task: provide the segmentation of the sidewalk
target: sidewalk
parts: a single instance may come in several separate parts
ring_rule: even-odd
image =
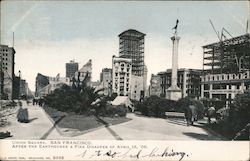
[[[28,110],[29,118],[29,122],[27,123],[21,123],[17,121],[16,114],[17,110],[19,107],[16,108],[16,113],[7,117],[8,125],[5,126],[1,128],[1,132],[9,131],[11,134],[13,136],[5,139],[41,139],[47,131],[53,127],[53,124],[48,118],[45,114],[43,110],[38,106],[33,106],[32,104],[28,105],[27,105],[25,101],[22,101],[23,105],[23,108],[27,108]],[[55,128],[53,132],[53,133],[59,137],[61,136],[56,132]]]

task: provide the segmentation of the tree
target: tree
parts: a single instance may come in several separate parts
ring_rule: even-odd
[[[102,96],[97,93],[104,89],[96,90],[95,89],[95,88],[88,86],[89,76],[88,72],[82,81],[80,81],[79,75],[77,79],[77,80],[73,78],[73,82],[71,87],[67,85],[62,85],[61,88],[57,89],[53,92],[45,97],[45,101],[48,106],[55,108],[62,111],[72,111],[76,112],[80,114],[87,113],[89,113],[90,110],[95,108],[96,106],[91,104],[94,102],[98,99],[102,97]]]
[[[233,102],[230,107],[229,114],[228,123],[229,121],[229,127],[232,131],[236,133],[243,129],[249,122],[250,124],[250,119],[249,121],[250,115],[250,90],[249,90],[245,92],[246,93],[236,95],[236,96]]]

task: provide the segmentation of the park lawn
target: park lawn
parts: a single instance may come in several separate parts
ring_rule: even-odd
[[[66,128],[75,129],[81,131],[89,130],[95,128],[105,125],[107,125],[105,123],[113,125],[118,124],[131,120],[132,119],[130,119],[123,117],[112,117],[114,118],[108,117],[99,117],[99,119],[98,119],[93,115],[79,115],[72,112],[68,113],[59,111],[55,109],[48,107],[44,107],[44,109],[46,112],[53,120],[57,125],[59,128]],[[104,120],[102,121],[98,120],[100,119]]]

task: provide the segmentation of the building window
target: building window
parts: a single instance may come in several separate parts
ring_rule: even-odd
[[[204,84],[204,90],[209,90],[209,85],[208,84]]]
[[[246,72],[245,75],[245,79],[249,77],[248,76]]]

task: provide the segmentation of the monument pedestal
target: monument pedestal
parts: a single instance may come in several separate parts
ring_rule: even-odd
[[[166,98],[168,99],[177,101],[178,99],[182,98],[182,93],[181,89],[177,86],[172,86],[168,88],[166,92]]]

